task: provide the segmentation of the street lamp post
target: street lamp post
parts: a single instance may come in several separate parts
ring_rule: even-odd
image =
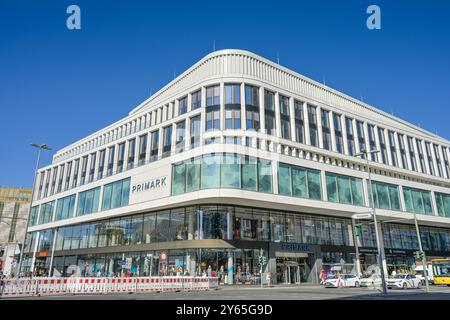
[[[373,216],[375,228],[375,232],[377,245],[378,257],[378,261],[379,265],[382,284],[383,294],[386,295],[387,293],[387,289],[384,268],[383,261],[384,253],[384,249],[382,245],[381,246],[380,236],[379,232],[375,206],[373,196],[373,189],[371,177],[370,165],[368,155],[373,154],[380,152],[379,150],[373,150],[369,151],[363,151],[355,155],[357,157],[365,155],[367,167],[369,183],[370,187],[371,205]]]
[[[30,205],[28,214],[28,218],[30,218],[31,211],[34,194],[36,179],[37,171],[38,171],[41,153],[42,150],[51,150],[51,148],[45,144],[41,144],[41,145],[33,143],[29,145],[36,148],[38,148],[38,152],[36,164],[34,174],[31,196]],[[21,268],[22,268],[23,254],[24,250],[25,240],[20,251],[20,255],[18,269],[18,276],[20,276]],[[25,239],[26,237],[26,231],[25,233]],[[28,228],[28,223],[27,226]]]
[[[421,238],[417,220],[416,215],[416,214],[413,209],[413,211],[414,219],[416,232],[417,234],[419,249],[420,255],[421,253],[422,264],[424,275],[426,287],[426,291],[428,294],[429,290],[428,271],[426,263],[426,260],[425,255],[423,251]]]

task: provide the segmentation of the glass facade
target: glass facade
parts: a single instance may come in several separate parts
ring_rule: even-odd
[[[312,146],[319,147],[318,140],[317,117],[316,111],[316,107],[311,105],[307,104],[309,127],[310,143]]]
[[[450,195],[441,193],[435,193],[436,203],[438,214],[439,216],[450,217]]]
[[[328,201],[363,206],[365,205],[363,187],[362,179],[326,172],[326,178]]]
[[[241,105],[240,88],[240,84],[226,84],[224,88],[225,88],[225,110],[224,108],[225,116],[225,129],[241,129]]]
[[[233,188],[264,192],[272,192],[272,173],[271,162],[247,156],[229,153],[219,153],[215,154],[209,154],[172,165],[172,194],[174,195],[194,191],[201,189],[216,188]]]
[[[245,85],[245,94],[246,116],[246,130],[251,130],[260,131],[260,114],[259,110],[260,106],[259,97],[259,88],[251,85]]]
[[[431,196],[429,191],[421,190],[407,187],[403,187],[403,192],[405,203],[405,210],[409,212],[413,212],[421,214],[426,214],[433,215],[433,211],[431,203]]]
[[[104,186],[103,193],[102,210],[107,210],[123,206],[128,205],[130,190],[130,178],[120,180],[106,185]]]
[[[56,211],[55,216],[55,220],[60,220],[72,217],[74,212],[76,195],[71,195],[57,200]]]
[[[320,171],[307,168],[304,168],[288,164],[280,163],[278,167],[278,182],[279,194],[284,195],[306,198],[317,200],[321,200],[322,198]]]
[[[51,222],[53,217],[54,205],[55,201],[51,201],[43,204],[40,206],[39,220],[39,224],[43,224],[46,223]]]
[[[285,139],[291,139],[290,117],[290,115],[289,98],[281,95],[279,95],[279,107],[280,111],[281,131],[281,137]]]
[[[265,90],[264,93],[264,103],[265,121],[265,125],[266,133],[270,135],[275,135],[276,133],[275,112],[275,93],[271,92],[272,91]]]
[[[78,197],[77,212],[77,216],[79,216],[96,212],[99,210],[99,203],[100,187],[98,187],[79,193]]]
[[[373,198],[376,208],[399,211],[400,209],[401,211],[398,187],[399,186],[395,185],[389,184],[376,181],[372,181],[373,191]],[[370,186],[370,182],[367,182],[369,193],[371,189]],[[371,204],[371,200],[369,196],[369,200]]]

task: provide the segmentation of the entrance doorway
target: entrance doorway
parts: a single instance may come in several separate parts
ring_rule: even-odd
[[[276,257],[277,283],[284,284],[298,284],[303,283],[308,281],[308,277],[310,270],[308,263],[308,258],[288,257]]]

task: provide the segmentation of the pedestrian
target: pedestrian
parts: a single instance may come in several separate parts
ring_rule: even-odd
[[[325,270],[322,268],[320,275],[320,279],[321,279],[320,283],[321,285],[324,284],[325,280],[327,279],[327,275]]]

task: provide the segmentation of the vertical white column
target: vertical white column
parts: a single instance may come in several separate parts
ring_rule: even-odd
[[[220,126],[219,130],[223,131],[226,127],[225,126],[225,86],[224,82],[221,82],[220,85]]]
[[[266,133],[265,116],[265,102],[264,87],[261,86],[259,89],[259,102],[260,120],[260,127],[261,132]]]
[[[164,137],[163,136],[163,128],[161,127],[157,130],[159,130],[159,134],[158,149],[158,159],[161,159],[162,157],[163,141]]]
[[[353,136],[355,148],[355,154],[357,154],[361,152],[359,144],[359,137],[356,123],[356,119],[352,119]]]
[[[324,170],[321,170],[320,173],[321,182],[322,196],[322,200],[326,201],[328,199],[327,190],[326,185],[327,187],[326,180],[326,175]]]
[[[147,137],[146,150],[145,163],[149,163],[150,162],[151,144],[151,132],[147,132]],[[135,143],[135,153],[137,149],[137,140]]]
[[[117,158],[118,152],[118,146],[116,143],[114,146],[113,164],[113,170],[112,174],[115,174],[117,171],[117,166],[118,162],[117,160],[118,156]]]
[[[335,133],[335,129],[333,115],[334,114],[330,109],[329,116],[330,131],[331,143],[331,150],[337,152],[336,137]]]
[[[189,113],[192,109],[192,94],[190,93],[188,93],[187,98],[187,113]]]
[[[364,121],[363,123],[364,139],[366,151],[371,151],[369,135],[369,130],[367,122]],[[369,160],[371,159],[369,155],[368,154]],[[377,156],[373,154],[372,154],[372,156]]]
[[[290,122],[291,140],[295,142],[297,141],[296,137],[295,122],[295,112],[294,103],[294,99],[295,98],[291,97],[289,99],[289,106]]]
[[[391,148],[389,136],[388,131],[390,131],[386,128],[384,131],[385,142],[387,153],[388,163],[390,166],[394,166],[393,164],[393,160],[391,154]]]
[[[85,184],[88,183],[89,183],[89,176],[90,166],[93,159],[92,160],[92,155],[90,152],[87,156],[86,173],[85,180]]]
[[[281,127],[280,108],[280,100],[279,102],[280,96],[278,92],[275,92],[275,112],[276,128],[275,133],[276,131],[276,137],[280,138],[282,137],[281,132]]]
[[[344,114],[343,113],[340,117],[341,123],[341,128],[343,139],[344,154],[349,155],[348,145],[347,136],[346,120],[344,119],[346,118]]]
[[[318,105],[316,108],[317,130],[318,134],[318,144],[319,148],[323,148],[323,139],[322,124],[322,120],[321,109]]]
[[[436,202],[435,192],[434,191],[430,191],[431,197],[430,196],[431,200],[431,203],[433,212],[435,216],[436,216],[440,215],[438,213]]]
[[[203,87],[201,89],[201,119],[200,124],[201,140],[202,142],[202,136],[204,135],[206,126],[206,89],[207,88]]]
[[[240,88],[240,97],[241,115],[241,130],[245,131],[246,129],[247,131],[246,124],[246,119],[245,100],[245,84],[243,83],[241,83]],[[241,144],[245,144],[245,141],[241,141]]]
[[[129,145],[129,141],[128,139],[124,141],[125,145],[124,146],[124,153],[123,166],[124,170],[127,170],[128,168],[128,155]],[[99,161],[100,161],[99,157],[99,153],[97,156],[98,156]],[[98,165],[97,166],[98,168]]]
[[[134,159],[135,166],[139,166],[139,154],[140,138],[139,136],[135,136],[135,144],[134,157],[135,161]],[[147,135],[147,139],[149,138]]]
[[[308,106],[306,102],[303,102],[303,112],[304,120],[305,138],[305,143],[309,145],[311,145],[311,144],[309,125]]]
[[[171,155],[175,153],[176,137],[176,132],[177,128],[176,127],[176,123],[173,123],[172,126],[171,144],[171,149],[170,153]]]
[[[379,139],[378,130],[378,126],[376,125],[374,125],[374,135],[375,139],[376,149],[380,151],[377,155],[377,158],[379,163],[383,163],[382,156],[381,148],[381,144]]]
[[[189,150],[191,146],[190,132],[191,118],[189,117],[187,117],[185,123],[185,150]]]

